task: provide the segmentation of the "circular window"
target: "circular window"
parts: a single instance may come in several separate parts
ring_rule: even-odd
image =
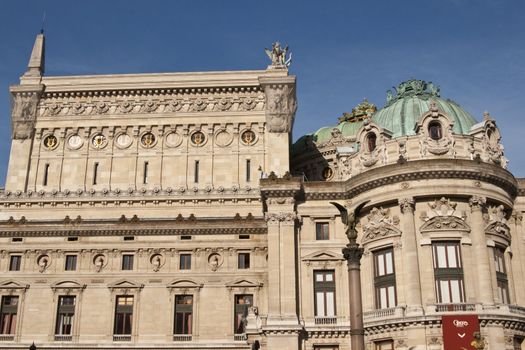
[[[100,134],[97,134],[92,137],[92,142],[91,140],[92,146],[96,149],[100,149],[104,148],[107,144],[107,139],[104,135]]]
[[[251,130],[245,130],[241,135],[241,141],[246,145],[253,145],[256,141],[256,137],[255,133]]]
[[[204,133],[200,131],[195,131],[191,136],[191,142],[196,146],[202,146],[205,142],[205,137]]]
[[[43,144],[46,149],[51,150],[55,149],[58,145],[58,139],[53,135],[49,135],[45,137],[43,141]]]
[[[442,128],[441,123],[440,123],[436,121],[431,121],[433,122],[429,123],[428,129],[429,135],[432,140],[440,140],[443,136],[442,132]]]
[[[367,146],[367,150],[368,152],[372,152],[376,149],[377,143],[376,145],[377,139],[377,137],[375,133],[369,133],[366,138]]]
[[[143,134],[140,139],[141,145],[145,148],[150,148],[154,146],[156,142],[156,138],[154,134],[150,132],[147,132]]]

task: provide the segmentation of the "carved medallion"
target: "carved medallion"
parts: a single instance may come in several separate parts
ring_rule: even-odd
[[[145,148],[149,148],[153,147],[156,143],[156,138],[154,134],[150,132],[147,132],[143,134],[140,139],[141,146]]]
[[[212,270],[212,271],[216,271],[222,264],[223,263],[223,259],[221,255],[216,253],[212,253],[214,254],[210,254],[208,258],[208,264]]]
[[[232,102],[228,99],[222,98],[224,99],[219,100],[216,105],[218,110],[222,111],[226,111],[230,109],[232,105]]]
[[[118,148],[123,149],[128,148],[132,143],[132,137],[125,133],[120,133],[115,139],[115,143]]]
[[[241,142],[245,145],[252,145],[256,143],[257,141],[256,135],[254,131],[250,130],[245,130],[241,135]]]
[[[329,180],[333,178],[334,174],[334,173],[333,169],[329,167],[325,167],[322,172],[322,176],[324,180]]]
[[[177,100],[171,100],[169,104],[169,110],[173,112],[175,112],[181,110],[182,106],[183,106],[181,102]]]
[[[82,137],[77,134],[72,134],[68,139],[68,147],[75,150],[81,148],[83,144],[83,140]]]
[[[199,98],[197,98],[193,103],[193,110],[196,111],[203,111],[205,110],[207,106],[207,102]]]
[[[251,110],[255,108],[257,103],[253,98],[247,97],[242,101],[241,105],[244,110]]]
[[[54,150],[58,145],[58,139],[53,135],[49,135],[43,138],[43,145],[45,149],[50,150]]]
[[[190,139],[193,145],[196,146],[202,146],[206,142],[206,138],[203,132],[199,131],[197,131],[192,134],[191,135]]]
[[[216,133],[215,138],[215,142],[218,146],[223,147],[227,146],[232,143],[233,137],[228,131],[224,130],[220,130],[220,131]]]
[[[102,114],[108,112],[109,108],[109,105],[106,103],[102,101],[95,103],[95,111],[98,113]]]
[[[177,147],[181,144],[183,139],[182,137],[179,133],[175,132],[171,132],[167,134],[165,138],[165,142],[167,146],[173,148]]]
[[[91,143],[93,148],[97,149],[101,149],[105,147],[106,146],[108,142],[106,137],[102,134],[98,133],[100,134],[95,134],[92,138]]]

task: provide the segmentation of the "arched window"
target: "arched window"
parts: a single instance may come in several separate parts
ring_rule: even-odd
[[[436,121],[433,121],[429,124],[428,129],[430,138],[434,140],[439,140],[443,137],[442,128],[441,124],[440,123]]]
[[[367,149],[369,152],[373,152],[375,150],[376,146],[376,142],[377,138],[376,134],[371,132],[371,133],[368,134],[366,138],[367,144]]]

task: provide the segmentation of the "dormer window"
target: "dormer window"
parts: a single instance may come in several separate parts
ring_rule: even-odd
[[[377,138],[376,134],[371,132],[371,133],[368,134],[366,138],[367,148],[368,152],[373,152],[376,148],[376,144]]]
[[[434,121],[430,123],[428,129],[429,135],[431,139],[436,141],[441,139],[443,136],[442,128],[441,123],[437,122],[438,121]]]

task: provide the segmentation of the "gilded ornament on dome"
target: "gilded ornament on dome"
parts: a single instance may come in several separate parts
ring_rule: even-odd
[[[241,135],[241,140],[244,144],[249,145],[251,145],[255,143],[256,137],[255,133],[251,130],[245,130]]]
[[[92,139],[92,145],[95,149],[99,149],[104,148],[107,144],[107,140],[105,136],[101,134],[96,134]]]
[[[58,144],[58,139],[53,135],[49,135],[44,138],[43,144],[46,149],[51,150],[55,148]]]
[[[191,141],[195,146],[199,146],[203,145],[205,141],[205,137],[204,133],[200,131],[195,131],[191,136]]]
[[[141,137],[140,142],[141,140],[141,145],[146,148],[150,148],[153,147],[156,141],[156,138],[154,134],[150,132],[145,132]]]
[[[352,109],[351,113],[344,112],[342,116],[338,118],[339,122],[351,121],[359,121],[364,119],[368,116],[371,115],[377,111],[377,107],[373,104],[369,103],[366,97],[362,102]]]

